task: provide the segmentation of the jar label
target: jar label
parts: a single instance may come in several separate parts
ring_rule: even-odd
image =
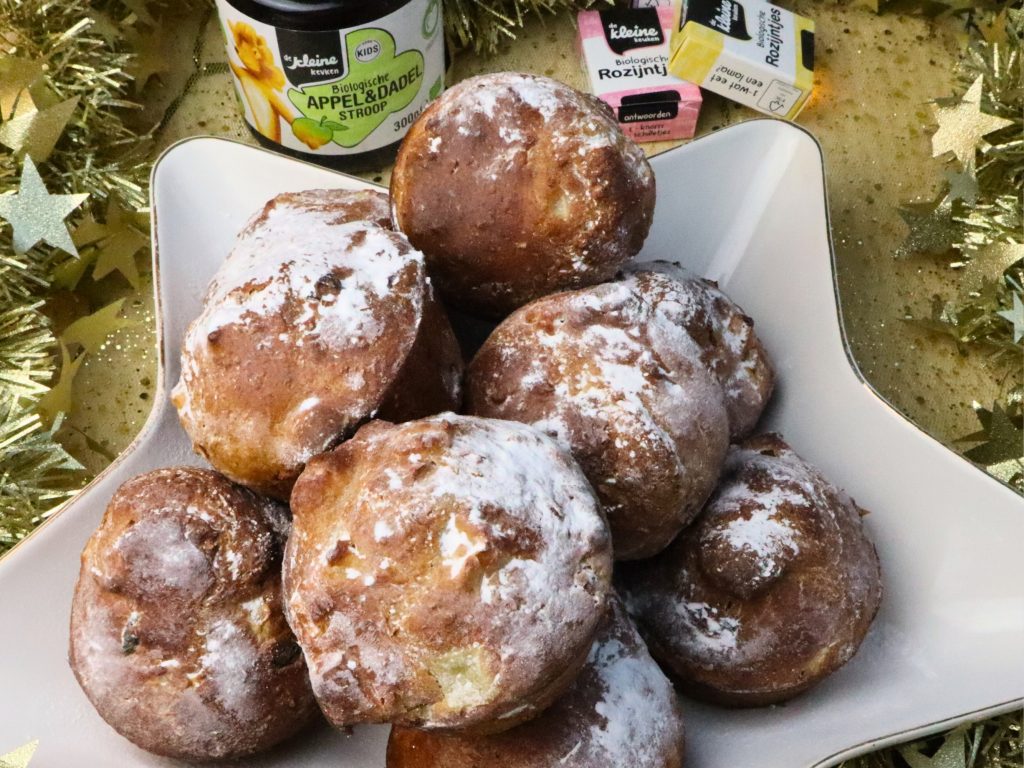
[[[229,63],[247,122],[264,137],[296,151],[326,155],[349,155],[371,151],[399,141],[430,101],[439,95],[444,85],[444,55],[440,0],[411,0],[399,10],[362,26],[342,30],[306,31],[272,27],[239,12],[225,0],[217,0],[219,15],[227,41]]]

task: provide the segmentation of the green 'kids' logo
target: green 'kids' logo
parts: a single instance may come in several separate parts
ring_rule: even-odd
[[[346,148],[356,147],[385,122],[388,116],[404,109],[412,103],[421,88],[424,76],[424,59],[422,53],[413,49],[397,55],[395,40],[387,31],[379,29],[361,29],[346,36],[348,71],[341,80],[289,89],[287,94],[290,101],[304,116],[292,122],[292,133],[314,150],[330,141]]]
[[[421,26],[421,31],[424,39],[428,40],[432,38],[436,33],[440,24],[441,14],[441,9],[440,0],[430,0],[427,7]]]

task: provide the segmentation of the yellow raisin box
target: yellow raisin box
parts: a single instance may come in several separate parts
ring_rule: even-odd
[[[760,0],[688,0],[673,40],[669,69],[671,74],[767,114],[793,120],[805,105],[813,87],[814,21]]]

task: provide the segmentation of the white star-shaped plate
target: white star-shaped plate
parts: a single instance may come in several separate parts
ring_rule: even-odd
[[[866,523],[879,548],[886,585],[883,605],[872,631],[851,663],[809,693],[782,707],[734,711],[686,701],[688,768],[821,768],[881,746],[1018,706],[1024,694],[1024,557],[1024,500],[907,422],[878,396],[858,373],[845,344],[839,315],[820,147],[809,134],[786,123],[752,120],[654,158],[659,190],[655,225],[641,258],[678,260],[720,283],[751,315],[778,368],[780,384],[763,426],[780,431],[802,456],[817,464],[871,513]],[[169,764],[129,745],[102,722],[76,684],[66,660],[70,602],[81,550],[116,488],[127,478],[155,467],[198,462],[166,397],[178,374],[178,350],[185,326],[198,312],[205,287],[247,217],[275,193],[318,187],[361,188],[367,183],[222,139],[195,138],[174,146],[158,163],[153,178],[156,283],[161,357],[158,405],[133,446],[59,514],[0,563],[0,751],[39,738],[39,766],[153,766]],[[358,728],[350,738],[323,727],[245,765],[347,768],[383,768],[387,727]]]

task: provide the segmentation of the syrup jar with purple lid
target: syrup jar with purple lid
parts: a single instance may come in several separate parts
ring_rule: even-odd
[[[409,127],[444,87],[445,58],[441,0],[216,0],[221,25],[227,42],[229,64],[247,124],[262,146],[341,171],[380,167],[392,160]]]

